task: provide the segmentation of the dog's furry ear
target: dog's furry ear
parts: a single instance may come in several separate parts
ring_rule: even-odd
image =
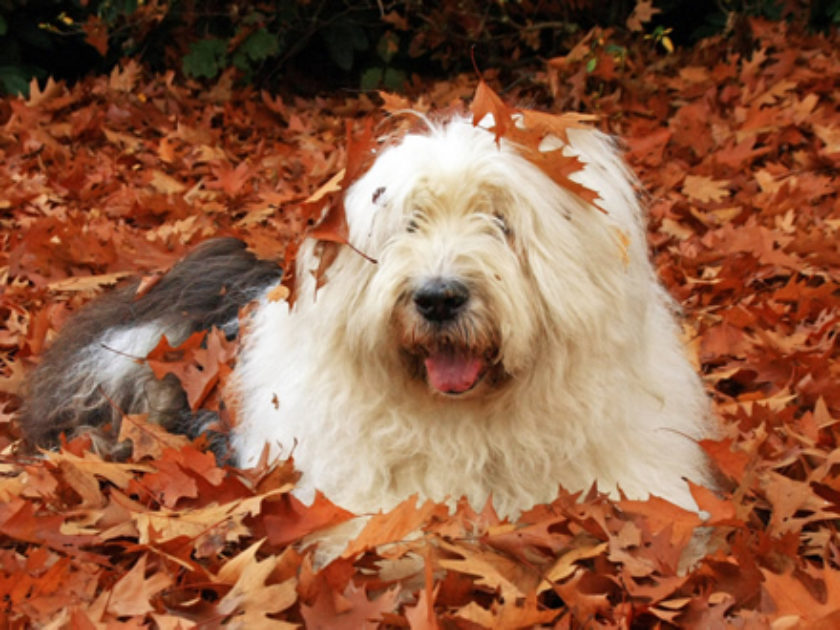
[[[20,425],[28,442],[40,446],[55,446],[61,433],[72,434],[111,425],[116,433],[122,413],[150,412],[151,419],[174,429],[183,429],[189,410],[177,379],[157,381],[142,360],[164,334],[176,345],[193,332],[217,326],[231,336],[237,334],[239,309],[260,294],[262,290],[280,279],[281,271],[273,262],[258,260],[245,249],[245,244],[234,238],[221,238],[205,242],[180,262],[144,295],[137,297],[138,281],[103,296],[85,307],[68,322],[26,382]]]

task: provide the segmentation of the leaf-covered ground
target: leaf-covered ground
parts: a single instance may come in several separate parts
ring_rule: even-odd
[[[339,171],[345,160],[345,123],[378,111],[378,96],[337,94],[309,100],[244,91],[225,79],[210,90],[175,82],[171,76],[148,76],[130,62],[109,76],[32,92],[30,100],[0,100],[0,210],[2,214],[0,368],[0,627],[99,628],[283,628],[478,628],[557,627],[832,628],[840,625],[840,492],[838,323],[840,319],[840,213],[835,179],[840,158],[840,40],[788,30],[783,24],[755,22],[732,35],[665,56],[645,40],[627,42],[627,57],[610,57],[609,36],[594,31],[565,58],[550,60],[506,95],[552,111],[575,109],[601,114],[601,125],[623,136],[632,165],[649,193],[651,247],[661,277],[686,308],[685,334],[721,420],[721,438],[704,444],[723,476],[724,493],[695,488],[717,550],[684,576],[676,572],[677,559],[699,518],[657,499],[641,502],[561,495],[554,504],[535,507],[514,524],[464,506],[451,516],[440,506],[410,502],[374,519],[341,559],[315,570],[305,535],[348,517],[322,498],[304,507],[289,494],[296,476],[290,463],[253,470],[220,469],[200,447],[129,416],[122,423],[123,436],[134,442],[134,456],[127,462],[102,461],[80,439],[39,459],[19,452],[15,416],[22,379],[68,315],[93,296],[132,273],[154,278],[193,245],[214,234],[239,234],[260,254],[282,259],[288,240],[301,231],[303,201]],[[213,405],[232,350],[211,342],[162,355],[189,382],[199,370],[206,381],[190,383],[196,404]],[[456,77],[444,82],[415,81],[410,96],[415,107],[439,109],[470,99],[477,79]],[[408,579],[399,560],[412,554],[425,560],[425,571]]]

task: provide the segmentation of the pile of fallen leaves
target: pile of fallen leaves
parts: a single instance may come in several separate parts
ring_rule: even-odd
[[[628,43],[626,58],[611,57],[594,32],[565,58],[553,59],[508,95],[558,111],[569,106],[600,114],[603,125],[625,138],[629,160],[649,194],[652,252],[662,278],[686,308],[685,333],[721,419],[721,437],[703,444],[722,474],[722,492],[693,487],[715,550],[686,574],[676,572],[678,558],[701,518],[658,499],[611,502],[603,497],[560,494],[554,503],[533,508],[512,524],[462,504],[452,515],[442,506],[409,500],[388,514],[375,515],[338,560],[318,568],[307,536],[351,517],[322,497],[306,507],[291,494],[296,477],[291,461],[249,470],[221,468],[197,445],[130,415],[122,421],[121,434],[135,445],[130,461],[103,461],[82,438],[37,458],[17,451],[15,413],[23,377],[71,311],[131,273],[154,277],[202,239],[217,234],[236,234],[262,255],[280,260],[307,222],[307,199],[346,164],[345,124],[377,109],[371,97],[343,95],[307,100],[236,89],[226,78],[209,91],[144,74],[131,62],[107,77],[88,80],[70,89],[53,83],[23,99],[0,101],[0,206],[2,210],[0,378],[0,627],[100,628],[283,627],[335,628],[698,627],[837,627],[840,623],[840,494],[838,322],[840,318],[840,214],[835,179],[840,159],[840,49],[838,37],[809,36],[780,24],[754,23],[736,39],[707,40],[693,49],[663,57],[642,41]],[[421,110],[446,108],[472,96],[477,80],[460,77],[433,85],[416,81],[412,104]],[[226,363],[205,358],[201,369],[223,379]],[[183,351],[179,361],[198,361],[196,352]]]

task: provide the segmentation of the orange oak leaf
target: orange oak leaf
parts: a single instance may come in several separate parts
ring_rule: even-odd
[[[513,116],[520,110],[508,106],[482,79],[479,82],[469,110],[473,116],[473,125],[480,125],[491,124],[494,131],[497,144],[514,124]]]

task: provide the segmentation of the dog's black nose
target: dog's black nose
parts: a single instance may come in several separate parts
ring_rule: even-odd
[[[433,322],[443,322],[454,318],[469,298],[469,290],[464,284],[456,280],[440,278],[435,278],[425,283],[414,292],[413,301],[419,313],[426,319]]]

